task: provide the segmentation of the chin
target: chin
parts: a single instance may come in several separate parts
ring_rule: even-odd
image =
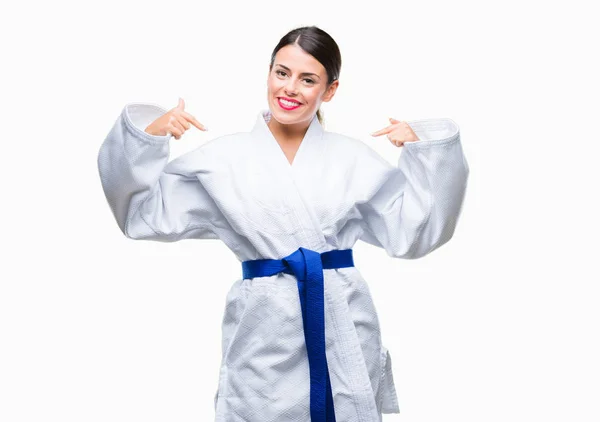
[[[273,117],[275,117],[277,121],[288,124],[297,121],[296,116],[293,117],[291,116],[283,110],[279,109],[277,105],[277,108],[273,109],[271,109],[271,113]]]
[[[299,124],[304,121],[298,116],[296,116],[292,117],[287,114],[284,111],[283,113],[279,111],[272,115],[279,123],[287,125],[292,125]]]

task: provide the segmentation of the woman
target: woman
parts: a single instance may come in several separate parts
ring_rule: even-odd
[[[172,242],[188,238],[221,239],[242,263],[243,277],[235,281],[227,296],[223,320],[222,359],[215,403],[216,421],[314,421],[361,422],[381,421],[382,413],[399,413],[389,353],[382,343],[377,316],[367,284],[353,264],[351,247],[360,239],[384,249],[393,258],[419,258],[447,242],[453,234],[463,202],[469,170],[461,146],[458,127],[451,119],[430,119],[402,122],[391,119],[391,125],[372,134],[378,136],[385,134],[394,145],[405,146],[397,166],[392,166],[362,141],[322,129],[319,105],[332,99],[338,86],[341,58],[336,42],[325,32],[313,26],[294,29],[283,37],[274,50],[269,67],[267,97],[269,109],[260,112],[253,130],[218,137],[168,163],[170,136],[178,139],[193,125],[202,130],[207,128],[185,110],[183,101],[169,111],[153,104],[128,103],[100,148],[98,162],[104,192],[121,230],[129,238]]]

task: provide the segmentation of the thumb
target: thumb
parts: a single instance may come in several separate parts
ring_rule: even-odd
[[[177,107],[178,108],[182,110],[184,109],[185,105],[184,100],[180,97],[179,96],[179,101]]]
[[[389,119],[391,123],[401,123],[401,121],[395,119],[390,117]]]

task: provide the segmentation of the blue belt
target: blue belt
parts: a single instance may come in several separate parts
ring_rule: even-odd
[[[262,259],[242,261],[243,279],[270,276],[282,272],[293,275],[297,278],[303,321],[304,332],[310,369],[310,413],[312,422],[335,422],[335,416],[330,381],[326,357],[325,340],[324,293],[324,282],[323,269],[354,267],[352,249],[334,250],[321,253],[301,247],[283,259]]]

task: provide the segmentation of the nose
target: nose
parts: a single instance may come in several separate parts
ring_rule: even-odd
[[[296,84],[294,80],[290,78],[284,89],[286,93],[286,95],[288,95],[291,97],[297,93]]]

